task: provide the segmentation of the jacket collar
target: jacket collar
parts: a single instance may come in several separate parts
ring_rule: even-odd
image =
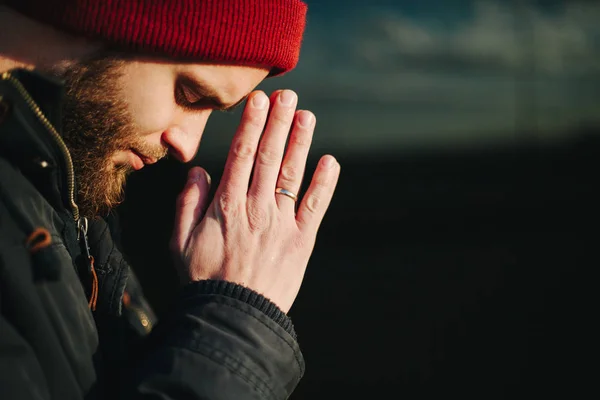
[[[41,73],[35,70],[13,69],[8,72],[21,83],[32,97],[50,123],[60,132],[62,123],[62,104],[64,96],[64,85],[62,81],[56,78]]]
[[[47,200],[59,211],[66,210],[74,216],[77,212],[72,203],[75,191],[72,165],[69,153],[61,138],[62,103],[64,92],[62,83],[38,72],[20,69],[16,69],[0,75],[0,156],[7,158],[27,177]]]

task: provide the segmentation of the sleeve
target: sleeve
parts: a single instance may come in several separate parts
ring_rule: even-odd
[[[185,287],[171,307],[153,327],[135,353],[134,362],[128,364],[126,371],[121,372],[118,397],[122,399],[156,399],[167,400],[186,399],[235,400],[256,399],[288,399],[304,373],[304,362],[290,318],[273,303],[263,296],[248,288],[226,281],[207,280],[191,283]],[[95,235],[95,247],[109,249],[110,265],[122,265],[124,261],[120,253],[106,236],[110,236],[106,229],[101,229],[102,235]],[[133,303],[147,305],[140,289],[129,291]],[[111,344],[106,351],[114,351],[115,347]],[[127,346],[119,346],[124,351],[128,351]],[[135,281],[135,277],[132,272],[129,277]],[[111,360],[115,354],[107,355]]]
[[[235,399],[285,399],[289,397],[304,373],[304,362],[289,320],[274,304],[251,290],[232,283],[220,281],[203,281],[194,283],[187,287],[169,317],[159,323],[149,338],[149,347],[138,368],[133,383],[133,394],[126,398],[195,399],[212,399],[216,400]]]
[[[3,315],[0,315],[0,398],[7,399],[18,399],[23,400],[34,399],[39,400],[50,399],[48,387],[46,383],[45,376],[32,348]]]

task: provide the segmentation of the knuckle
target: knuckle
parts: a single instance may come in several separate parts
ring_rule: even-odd
[[[311,145],[312,139],[312,134],[311,134],[306,131],[302,131],[297,133],[291,137],[291,143],[295,145],[295,146],[304,147],[308,147]]]
[[[286,182],[297,182],[300,178],[300,169],[297,167],[292,165],[286,164],[284,164],[281,169],[280,174],[280,179]]]
[[[243,141],[237,141],[232,148],[232,153],[237,159],[245,161],[250,159],[254,157],[255,148],[250,144]]]
[[[273,113],[270,119],[270,122],[275,124],[278,125],[289,125],[291,122],[291,114],[290,110],[281,110],[281,109],[276,112]]]
[[[258,155],[258,160],[260,164],[265,165],[271,165],[275,164],[279,161],[280,157],[279,152],[267,147],[260,149]]]
[[[246,115],[244,119],[244,124],[245,124],[247,128],[256,129],[262,129],[263,125],[263,119],[260,114],[255,113],[251,113],[247,115]]]
[[[227,193],[224,193],[219,196],[218,202],[216,202],[218,209],[219,214],[223,216],[223,218],[226,222],[231,219],[236,219],[239,214],[239,206],[232,196]]]
[[[266,229],[269,225],[269,220],[267,212],[264,209],[256,207],[251,207],[248,211],[248,221],[250,229],[254,231],[262,231]]]
[[[312,213],[316,213],[320,207],[322,200],[320,196],[316,194],[313,193],[308,196],[306,200],[306,210]]]

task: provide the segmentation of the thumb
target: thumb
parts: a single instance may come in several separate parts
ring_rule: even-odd
[[[194,167],[188,171],[187,183],[177,199],[176,210],[173,235],[171,240],[172,250],[179,252],[184,250],[194,229],[201,221],[205,213],[207,205],[211,179],[208,173],[203,169],[199,167]]]

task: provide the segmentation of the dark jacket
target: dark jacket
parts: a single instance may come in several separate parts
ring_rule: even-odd
[[[168,314],[157,324],[133,273],[114,244],[106,223],[102,220],[90,221],[86,231],[86,221],[80,217],[74,200],[75,184],[70,157],[60,135],[62,87],[60,83],[32,72],[14,70],[0,76],[0,397],[4,400],[109,398],[204,399],[283,399],[289,396],[303,374],[304,364],[290,319],[264,297],[246,288],[224,281],[197,281],[184,288]]]

